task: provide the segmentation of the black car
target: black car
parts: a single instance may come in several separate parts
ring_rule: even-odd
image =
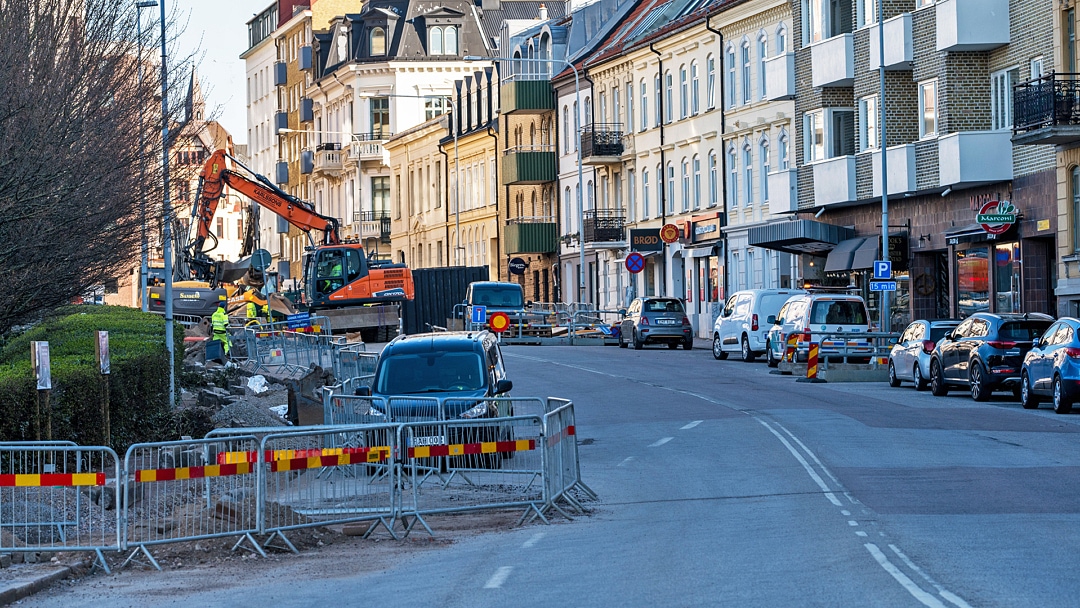
[[[976,313],[966,319],[937,343],[930,360],[930,381],[932,394],[943,397],[953,386],[967,386],[975,401],[987,401],[994,390],[1010,389],[1019,396],[1021,369],[1025,354],[1032,349],[1034,343],[1053,322],[1051,316],[1035,313]]]

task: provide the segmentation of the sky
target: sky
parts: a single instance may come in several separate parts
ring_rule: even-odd
[[[186,55],[198,52],[198,74],[209,113],[217,115],[219,121],[232,136],[235,144],[247,144],[246,93],[246,73],[244,60],[239,57],[247,48],[247,21],[272,4],[272,0],[165,0],[167,12],[175,6],[182,14],[181,22],[187,19],[186,29],[180,36],[180,52]],[[186,87],[189,73],[170,77],[182,77]],[[152,21],[156,25],[156,14]]]

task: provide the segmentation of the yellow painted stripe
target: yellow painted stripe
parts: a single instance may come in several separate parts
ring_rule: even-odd
[[[481,453],[493,453],[497,451],[497,444],[494,442],[481,442]]]
[[[98,486],[97,473],[77,473],[72,475],[72,486]]]
[[[418,446],[414,448],[414,458],[423,458],[430,457],[430,446]]]
[[[530,445],[530,440],[516,440],[516,451],[529,451],[532,449]]]
[[[36,474],[16,474],[15,479],[15,487],[35,487],[40,486],[40,476]]]
[[[450,455],[464,455],[464,448],[463,444],[453,444],[448,446]]]

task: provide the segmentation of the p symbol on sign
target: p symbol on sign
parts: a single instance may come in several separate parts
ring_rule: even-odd
[[[891,279],[891,261],[887,261],[875,260],[873,266],[874,279],[879,280],[886,280]]]

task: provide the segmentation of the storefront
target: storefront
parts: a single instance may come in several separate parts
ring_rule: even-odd
[[[1001,313],[1022,312],[1022,260],[1016,209],[1007,201],[991,201],[982,205],[976,218],[976,223],[946,232],[946,241],[949,246],[954,283],[953,312],[959,319],[977,312],[996,312]]]
[[[849,238],[841,242],[828,254],[825,265],[823,284],[829,286],[850,287],[865,299],[874,325],[880,323],[881,292],[870,291],[870,283],[873,278],[872,268],[875,261],[881,259],[881,236],[874,236]],[[911,320],[911,285],[909,269],[909,258],[908,233],[904,231],[889,235],[889,258],[892,263],[892,279],[897,285],[896,292],[891,292],[889,303],[891,329],[904,328]]]
[[[722,220],[718,212],[692,217],[683,227],[682,247],[681,254],[684,277],[682,282],[687,311],[697,335],[704,338],[710,337],[713,324],[720,311],[724,297],[723,278],[725,274]]]

